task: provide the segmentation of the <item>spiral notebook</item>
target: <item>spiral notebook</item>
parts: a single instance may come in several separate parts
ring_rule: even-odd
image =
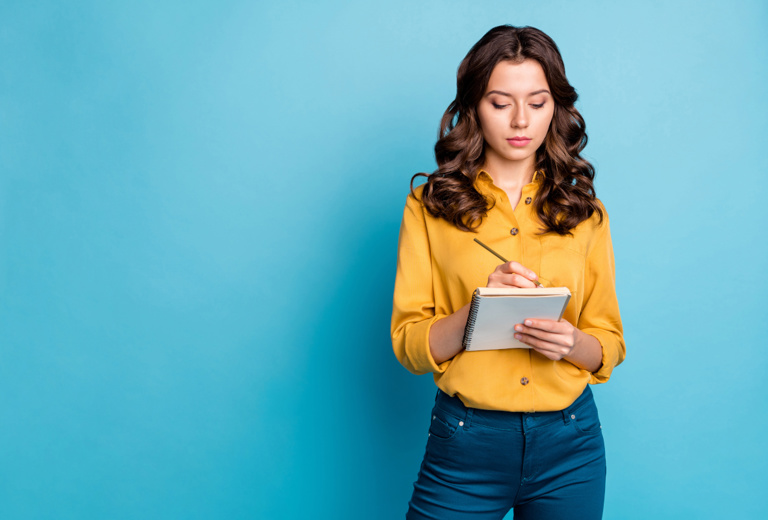
[[[514,338],[514,326],[529,318],[560,320],[571,297],[568,287],[540,288],[527,289],[519,288],[494,288],[480,287],[474,291],[468,319],[464,334],[463,345],[467,351],[491,350],[515,348],[532,348]]]

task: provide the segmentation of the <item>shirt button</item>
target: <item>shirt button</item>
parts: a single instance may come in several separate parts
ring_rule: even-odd
[[[531,204],[532,200],[532,198],[531,197],[527,197],[525,200],[525,204]]]
[[[523,385],[527,385],[529,383],[529,379],[527,377],[523,377],[522,379],[521,377],[520,383]]]
[[[459,423],[459,426],[463,426],[464,424],[463,420],[462,422],[461,420]]]
[[[517,228],[512,228],[510,231],[511,235],[517,235],[519,231]]]

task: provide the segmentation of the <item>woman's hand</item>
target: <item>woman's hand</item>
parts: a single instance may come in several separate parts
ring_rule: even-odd
[[[435,322],[430,329],[428,341],[433,358],[437,364],[452,358],[459,352],[463,350],[463,337],[469,313],[470,303],[452,314]],[[517,262],[508,262],[498,266],[488,278],[488,287],[523,287],[528,288],[535,287],[533,281],[538,278],[534,273]]]
[[[559,321],[540,319],[526,319],[524,324],[515,324],[515,338],[533,348],[548,358],[554,360],[559,360],[569,355],[574,350],[577,329],[565,319]]]
[[[515,338],[524,343],[551,360],[558,360],[565,359],[578,367],[594,373],[600,368],[602,361],[602,348],[598,340],[593,336],[583,332],[564,319],[558,321],[542,319],[526,319],[523,324],[515,324]]]
[[[489,275],[487,287],[507,287],[530,288],[535,288],[536,286],[533,280],[537,280],[537,274],[517,262],[511,261],[498,265],[494,271]]]

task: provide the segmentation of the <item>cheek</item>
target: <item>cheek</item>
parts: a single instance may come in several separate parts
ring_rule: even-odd
[[[547,115],[545,119],[545,123],[547,131],[551,126],[554,114],[553,111],[550,111]]]
[[[477,109],[477,120],[481,127],[485,127],[492,118],[488,110],[484,107]]]
[[[478,117],[478,121],[480,125],[481,132],[486,140],[493,140],[495,135],[498,134],[499,123],[494,117]]]
[[[539,131],[539,135],[541,140],[543,141],[548,133],[551,127],[551,123],[552,119],[551,115],[542,118],[540,122]]]
[[[477,119],[480,129],[480,131],[485,137],[486,133],[486,129],[488,128],[488,124],[487,120],[482,113],[478,113],[478,117]]]

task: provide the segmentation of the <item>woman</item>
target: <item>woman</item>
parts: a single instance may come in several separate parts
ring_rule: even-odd
[[[584,120],[574,106],[577,94],[566,78],[563,62],[554,40],[533,27],[498,26],[486,33],[462,61],[457,74],[457,95],[442,118],[440,135],[434,149],[439,168],[430,175],[421,173],[413,176],[400,231],[391,331],[394,352],[400,362],[414,374],[432,373],[438,387],[425,453],[406,518],[463,519],[501,519],[513,507],[515,519],[590,519],[602,517],[606,472],[603,434],[589,384],[605,383],[626,352],[614,281],[614,260],[607,212],[593,192],[594,167],[579,154],[587,143]],[[534,319],[515,325],[516,337],[532,348],[466,352],[461,345],[472,294],[476,286],[533,288],[537,284],[569,287],[572,296],[561,321]],[[497,258],[474,242],[475,237],[511,261],[500,264]],[[413,180],[421,174],[428,182],[414,189]]]

